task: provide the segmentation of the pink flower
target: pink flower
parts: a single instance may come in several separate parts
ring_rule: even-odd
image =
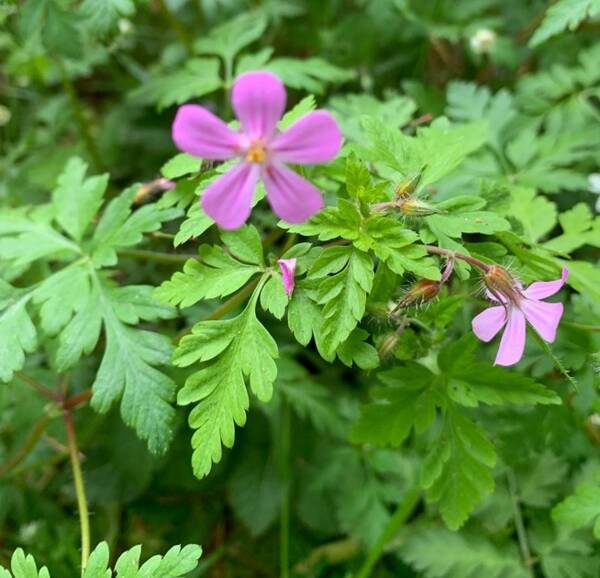
[[[277,124],[284,112],[286,103],[286,91],[282,82],[271,72],[260,71],[244,73],[235,80],[231,96],[232,105],[242,128],[238,133],[206,109],[197,105],[184,105],[179,108],[172,129],[173,140],[179,149],[192,155],[211,160],[225,160],[238,157],[240,162],[204,190],[201,201],[204,211],[224,229],[237,229],[249,218],[254,193],[258,180],[262,178],[272,210],[281,218],[290,223],[302,223],[322,208],[323,200],[319,190],[288,167],[285,163],[304,164],[323,163],[333,159],[341,148],[342,137],[336,121],[330,113],[320,109],[305,115],[281,134],[277,129]]]
[[[501,291],[506,279],[503,274],[498,276],[499,282],[495,288],[489,283],[488,297],[495,302],[502,301],[501,305],[490,307],[472,319],[472,327],[476,336],[484,342],[490,341],[505,327],[495,361],[497,365],[509,366],[518,362],[522,357],[524,351],[526,338],[526,320],[530,323],[543,340],[552,343],[555,339],[558,325],[562,316],[564,307],[561,303],[547,303],[541,300],[556,294],[563,286],[569,273],[567,268],[563,268],[560,279],[548,282],[536,281],[525,290],[515,279],[510,291]]]
[[[287,296],[290,297],[294,291],[295,283],[296,258],[292,258],[290,259],[279,259],[277,262],[280,268],[283,280],[284,289]]]

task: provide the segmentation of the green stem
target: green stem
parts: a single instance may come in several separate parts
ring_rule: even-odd
[[[600,325],[590,325],[566,320],[562,320],[560,324],[584,331],[595,332],[600,332]]]
[[[82,575],[85,570],[90,555],[91,545],[90,532],[89,513],[80,460],[80,456],[77,444],[75,428],[71,411],[66,409],[63,414],[68,443],[69,455],[71,463],[75,487],[80,524],[81,536],[81,561]]]
[[[62,58],[56,56],[56,61],[60,70],[62,85],[69,98],[77,126],[82,139],[90,157],[95,166],[96,170],[101,172],[105,170],[103,162],[84,115],[84,111],[75,87],[70,77]]]
[[[536,331],[531,331],[531,333],[545,352],[550,358],[553,362],[556,368],[565,378],[569,382],[576,392],[579,391],[579,387],[577,381],[571,376],[569,372],[564,366],[560,360],[552,351],[550,347],[546,341],[540,337]]]
[[[534,563],[529,546],[526,530],[521,510],[516,478],[511,469],[507,470],[508,487],[513,507],[514,518],[518,541],[524,565],[528,575],[533,578],[534,574],[532,568]]]
[[[377,541],[369,552],[365,561],[356,576],[356,578],[369,578],[375,566],[381,557],[386,546],[396,534],[412,513],[420,500],[422,490],[416,485],[409,489],[403,499],[400,503]]]
[[[175,14],[170,9],[165,0],[157,0],[157,3],[171,27],[189,54],[193,54],[193,44],[187,32],[184,28]]]
[[[6,462],[0,466],[0,479],[6,475],[23,461],[35,447],[43,435],[47,427],[51,420],[51,417],[47,415],[43,415],[35,424],[32,430],[28,435],[20,449]]]
[[[45,386],[27,374],[19,371],[14,373],[15,377],[22,381],[31,387],[35,390],[42,396],[50,401],[54,402],[58,402],[62,399],[59,392],[55,392]]]
[[[189,254],[165,253],[146,250],[127,249],[123,249],[118,251],[119,256],[134,258],[136,259],[152,261],[167,264],[179,264],[187,261],[190,259],[198,259],[198,256]]]
[[[283,489],[282,492],[280,516],[280,578],[289,578],[289,572],[290,558],[289,554],[290,542],[290,509],[291,487],[290,464],[291,420],[291,414],[289,404],[284,395],[281,400],[280,449],[280,470]]]

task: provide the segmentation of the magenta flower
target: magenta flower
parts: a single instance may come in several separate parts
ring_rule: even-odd
[[[295,283],[296,258],[292,258],[290,259],[279,259],[277,262],[280,268],[282,276],[284,288],[286,294],[289,298],[294,291]]]
[[[261,71],[242,74],[234,83],[231,96],[232,105],[242,128],[238,133],[206,109],[197,105],[184,105],[179,108],[172,129],[173,140],[179,149],[192,155],[211,160],[224,160],[238,158],[240,162],[210,185],[203,193],[201,201],[204,211],[223,229],[237,229],[249,218],[255,188],[260,178],[264,183],[268,199],[274,212],[285,221],[292,223],[303,223],[322,208],[323,200],[319,190],[288,167],[284,163],[303,164],[323,163],[333,159],[341,148],[342,137],[336,121],[330,113],[320,109],[305,115],[283,132],[277,131],[277,124],[284,112],[286,104],[286,91],[282,82],[273,73]]]
[[[541,338],[550,343],[555,340],[558,325],[562,316],[564,307],[561,303],[547,303],[541,300],[556,294],[563,286],[569,273],[567,268],[563,268],[560,279],[548,282],[535,281],[526,290],[513,278],[513,287],[506,291],[500,289],[506,278],[502,275],[497,276],[500,282],[495,291],[487,292],[488,297],[495,302],[502,301],[501,305],[490,307],[472,319],[472,329],[476,336],[484,342],[490,342],[501,329],[505,328],[495,361],[497,365],[509,366],[518,362],[522,357],[524,351],[526,338],[526,321],[530,323]]]

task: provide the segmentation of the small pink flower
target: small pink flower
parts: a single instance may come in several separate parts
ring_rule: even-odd
[[[495,361],[497,365],[509,366],[518,362],[522,357],[524,351],[526,338],[526,320],[530,323],[543,340],[552,343],[555,339],[558,325],[562,316],[564,307],[561,303],[547,303],[541,300],[556,294],[563,286],[569,273],[567,268],[563,268],[560,279],[548,282],[536,281],[524,290],[515,279],[512,291],[506,292],[495,292],[496,296],[488,291],[487,296],[495,302],[501,301],[502,305],[490,307],[475,317],[472,321],[472,328],[476,336],[484,342],[489,342],[496,336],[501,329],[505,327]]]
[[[287,296],[290,297],[294,291],[295,283],[296,258],[292,258],[290,259],[281,259],[277,261],[280,268],[283,280],[284,289]]]
[[[259,71],[244,73],[235,80],[231,96],[232,105],[242,128],[238,133],[206,109],[197,105],[184,105],[179,108],[172,129],[173,140],[179,149],[192,155],[211,160],[225,160],[237,157],[241,161],[213,183],[204,191],[201,201],[204,211],[224,229],[237,229],[249,218],[255,188],[260,178],[264,183],[268,199],[274,212],[281,218],[290,223],[302,223],[322,208],[323,200],[319,190],[288,167],[284,163],[303,164],[323,163],[333,159],[341,148],[342,137],[336,121],[330,113],[320,109],[305,115],[281,134],[277,129],[277,124],[284,112],[286,103],[286,90],[280,79],[270,72]]]

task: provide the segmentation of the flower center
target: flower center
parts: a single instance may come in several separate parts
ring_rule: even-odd
[[[263,163],[266,159],[267,153],[265,145],[260,141],[256,141],[251,144],[247,151],[246,156],[246,161],[252,163]]]

